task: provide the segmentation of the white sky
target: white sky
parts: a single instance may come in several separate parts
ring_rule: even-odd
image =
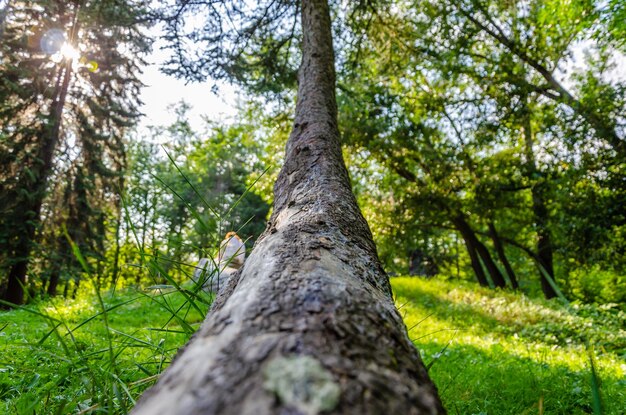
[[[190,122],[195,131],[202,131],[203,124],[202,116],[207,116],[210,120],[232,122],[236,114],[237,89],[228,84],[220,83],[218,95],[211,91],[211,82],[186,84],[182,81],[159,72],[159,67],[167,58],[169,52],[161,50],[162,41],[158,40],[154,43],[153,51],[147,60],[149,65],[144,68],[144,72],[140,77],[141,81],[147,86],[142,89],[141,100],[145,103],[140,110],[145,114],[139,125],[140,130],[145,130],[148,125],[168,125],[176,119],[173,112],[166,109],[172,104],[185,100],[192,108],[190,112]],[[616,52],[614,59],[616,66],[605,76],[611,81],[626,81],[626,55]],[[566,70],[581,70],[579,62],[584,62],[585,48],[590,45],[583,43],[573,47],[574,57],[563,65]],[[559,79],[568,87],[573,87],[566,73],[560,73]],[[152,28],[150,35],[158,39],[161,31],[157,28]]]
[[[144,103],[141,110],[145,115],[139,125],[141,130],[150,125],[168,125],[176,119],[173,112],[166,110],[169,105],[184,100],[192,106],[190,121],[192,126],[196,130],[201,130],[203,124],[201,116],[204,115],[213,120],[221,120],[226,121],[236,114],[235,104],[237,97],[237,90],[228,84],[220,84],[220,90],[218,95],[212,92],[210,82],[200,83],[190,83],[186,85],[184,81],[164,74],[159,71],[159,67],[167,58],[169,52],[160,50],[161,42],[155,42],[152,54],[147,59],[149,65],[144,68],[144,72],[139,79],[147,86],[142,89],[141,99]],[[150,33],[154,36],[159,33]]]

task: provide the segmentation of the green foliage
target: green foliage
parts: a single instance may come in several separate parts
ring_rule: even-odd
[[[604,25],[600,25],[594,29],[596,29],[596,36],[599,40],[617,48],[623,52],[626,51],[626,6],[623,1],[617,0],[611,0],[606,2],[599,2],[598,7]]]
[[[94,263],[103,259],[108,232],[114,229],[120,206],[117,191],[124,186],[123,171],[126,162],[124,136],[139,118],[139,68],[151,44],[144,33],[145,21],[137,18],[145,12],[142,2],[113,0],[72,2],[50,0],[34,2],[8,2],[2,12],[2,41],[0,45],[0,128],[3,140],[0,146],[0,179],[2,186],[0,193],[0,282],[5,285],[5,274],[9,275],[7,297],[18,303],[22,303],[21,285],[25,285],[27,269],[43,278],[33,282],[31,289],[44,291],[47,285],[51,294],[55,293],[60,274],[76,274],[76,265],[59,232],[62,225],[67,224],[74,240]],[[63,44],[74,49],[78,57],[63,56],[59,51]],[[46,38],[54,40],[47,48]]]
[[[577,268],[571,271],[567,277],[568,287],[570,293],[573,298],[587,303],[608,304],[621,305],[622,308],[626,310],[626,276],[615,271],[603,269],[598,265]]]
[[[626,352],[626,314],[613,308],[574,304],[570,309],[557,303],[530,299],[522,295],[479,288],[472,284],[420,278],[393,278],[392,283],[397,304],[409,329],[409,334],[420,351],[450,413],[474,414],[485,413],[517,415],[535,413],[541,408],[544,414],[591,414],[601,398],[605,415],[620,415],[626,401],[622,355]],[[170,362],[176,351],[198,327],[211,299],[192,285],[184,285],[179,292],[156,287],[150,292],[128,290],[95,294],[93,287],[74,300],[54,299],[0,314],[0,412],[20,414],[45,413],[127,413],[141,392],[151,385]],[[593,375],[589,355],[593,360]]]
[[[359,201],[371,225],[387,269],[406,271],[406,256],[416,248],[431,254],[442,269],[467,275],[468,253],[454,249],[460,231],[451,219],[462,215],[503,270],[505,258],[523,279],[519,285],[529,293],[540,287],[526,270],[539,261],[546,262],[534,272],[534,279],[543,277],[542,267],[554,279],[553,268],[564,270],[555,280],[562,285],[569,270],[581,265],[598,263],[619,273],[624,271],[624,119],[621,115],[626,99],[624,79],[610,74],[614,64],[619,64],[616,39],[594,42],[595,35],[614,26],[622,8],[613,3],[549,1],[518,3],[487,0],[445,1],[420,0],[378,4],[350,21],[356,37],[344,49],[347,63],[340,68],[338,103],[346,150]],[[489,231],[495,229],[506,248],[498,253]],[[551,296],[549,285],[543,284],[546,295]]]
[[[260,156],[260,144],[250,123],[228,126],[208,123],[206,131],[202,134],[193,130],[186,119],[189,107],[183,102],[174,108],[178,119],[171,125],[152,128],[151,135],[133,144],[130,156],[131,167],[124,199],[126,221],[122,243],[125,263],[137,261],[139,266],[134,274],[122,271],[126,283],[151,276],[145,262],[150,257],[160,268],[157,273],[182,281],[189,277],[191,266],[201,258],[215,258],[221,240],[228,231],[235,231],[251,246],[264,229],[269,206],[256,191],[256,182],[264,171]],[[151,141],[158,137],[166,143],[161,146]],[[139,249],[134,252],[126,247],[134,245]]]

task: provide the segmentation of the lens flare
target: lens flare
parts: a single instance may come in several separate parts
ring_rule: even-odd
[[[90,61],[86,63],[85,66],[90,72],[94,73],[98,72],[99,65],[98,64],[96,61]]]
[[[60,51],[62,47],[66,42],[66,38],[64,32],[59,29],[50,29],[43,34],[40,40],[40,46],[42,51],[47,54],[53,55]]]
[[[40,44],[41,50],[45,53],[51,55],[50,59],[57,64],[64,61],[71,62],[74,69],[78,69],[83,68],[90,72],[95,73],[99,71],[99,64],[93,60],[89,60],[85,57],[81,56],[81,52],[68,41],[64,32],[59,29],[50,29],[41,35]]]
[[[79,61],[82,67],[93,73],[98,72],[99,66],[97,62],[93,60],[89,60],[85,57],[81,57]]]

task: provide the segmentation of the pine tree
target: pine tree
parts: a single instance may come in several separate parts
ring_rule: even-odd
[[[57,210],[46,205],[51,177],[71,184],[73,178],[57,176],[68,169],[57,169],[61,154],[67,154],[65,163],[80,159],[86,188],[92,192],[92,200],[101,201],[114,198],[113,192],[119,184],[125,162],[123,139],[125,130],[133,125],[138,116],[139,66],[142,62],[140,57],[149,47],[137,20],[141,4],[114,0],[69,2],[61,1],[11,2],[5,12],[4,39],[1,47],[0,94],[4,99],[0,107],[0,125],[3,139],[0,149],[2,187],[0,191],[1,213],[0,225],[1,269],[8,273],[6,290],[2,298],[17,305],[23,301],[23,288],[37,235],[41,230],[42,214],[58,214]]]

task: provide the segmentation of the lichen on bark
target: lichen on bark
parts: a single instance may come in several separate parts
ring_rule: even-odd
[[[389,281],[380,264],[370,230],[357,205],[342,156],[336,114],[334,61],[329,10],[327,0],[302,0],[303,58],[299,73],[298,96],[294,126],[286,147],[285,163],[274,187],[274,211],[264,234],[260,237],[240,272],[234,275],[225,291],[219,295],[202,327],[153,388],[145,393],[135,410],[134,414],[290,414],[316,412],[344,414],[391,413],[436,415],[445,413],[436,391],[393,303]]]
[[[267,390],[275,394],[282,404],[300,411],[305,415],[316,415],[323,411],[329,411],[335,408],[339,401],[341,390],[339,386],[334,380],[332,374],[321,365],[319,361],[310,356],[293,356],[291,357],[280,357],[269,362],[264,370],[265,381],[264,386]]]

